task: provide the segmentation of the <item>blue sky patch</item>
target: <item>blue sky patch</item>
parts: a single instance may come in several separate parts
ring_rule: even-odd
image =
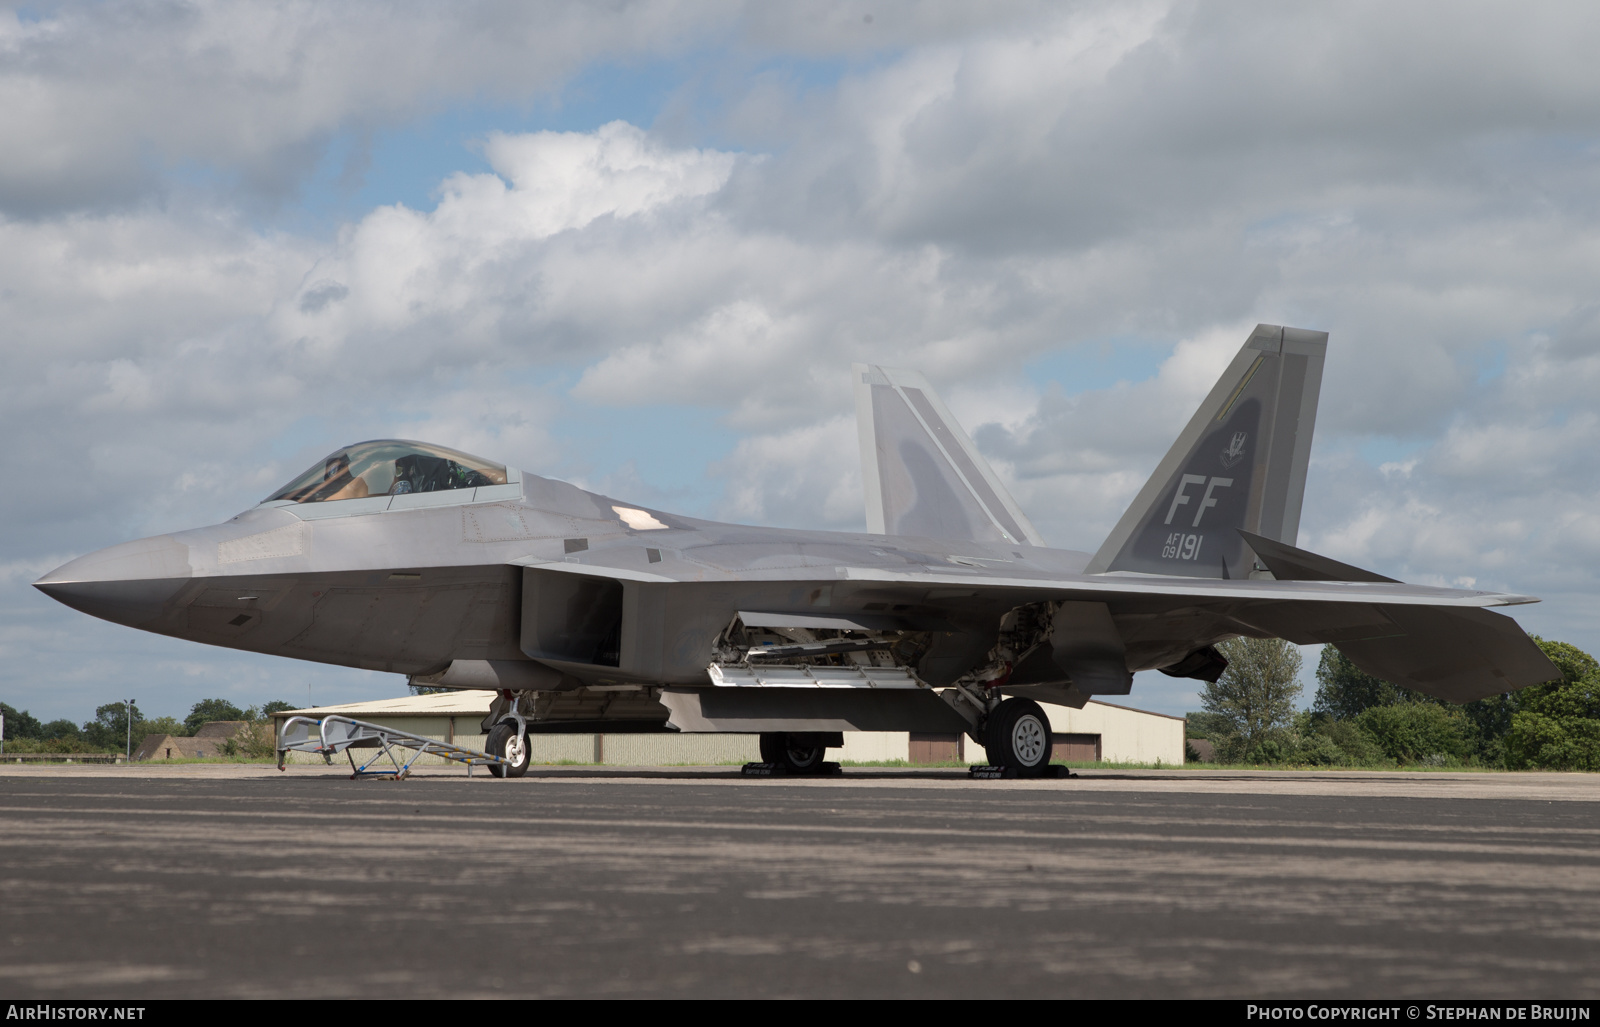
[[[1093,390],[1109,389],[1119,382],[1137,382],[1155,377],[1161,365],[1172,353],[1173,341],[1124,336],[1078,343],[1033,359],[1024,365],[1023,373],[1029,383],[1041,389],[1054,382],[1068,395]]]

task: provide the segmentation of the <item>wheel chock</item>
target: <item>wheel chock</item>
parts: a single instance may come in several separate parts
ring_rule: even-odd
[[[793,771],[780,764],[757,762],[743,764],[741,771],[744,776],[759,777],[791,776],[800,777],[835,776],[842,774],[841,766],[835,762],[822,762],[813,769],[805,771]]]
[[[1043,778],[1063,779],[1074,778],[1079,776],[1062,764],[1051,764],[1047,766],[1025,773],[1014,767],[987,765],[972,765],[969,769],[969,776],[974,779],[998,779]]]

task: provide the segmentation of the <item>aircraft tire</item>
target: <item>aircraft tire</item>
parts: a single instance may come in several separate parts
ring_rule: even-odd
[[[1049,764],[1053,746],[1048,717],[1038,703],[1021,697],[1013,697],[1003,701],[989,716],[985,733],[986,753],[991,765],[1010,767],[1025,775],[1042,772]]]
[[[491,755],[503,757],[509,755],[508,748],[513,748],[517,735],[517,728],[514,721],[507,720],[496,725],[491,731],[486,742],[485,751]],[[526,774],[531,758],[531,746],[525,743],[521,749],[518,760],[509,766],[498,764],[490,765],[488,769],[493,777],[520,777]]]
[[[800,774],[814,772],[820,769],[824,761],[826,750],[824,746],[811,743],[793,744],[789,733],[769,732],[760,734],[760,750],[763,762],[778,766],[790,773]]]

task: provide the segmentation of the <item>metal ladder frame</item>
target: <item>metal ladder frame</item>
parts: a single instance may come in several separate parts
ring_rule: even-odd
[[[402,780],[408,777],[415,762],[424,754],[430,754],[467,765],[469,778],[474,766],[511,765],[508,759],[382,725],[361,721],[338,715],[329,715],[322,718],[296,716],[288,718],[281,727],[277,749],[279,771],[285,770],[287,752],[294,751],[315,753],[330,761],[332,755],[343,751],[351,763],[353,779],[368,777]],[[356,748],[374,748],[380,750],[358,766],[351,751]],[[387,755],[394,769],[369,769]],[[415,750],[402,764],[396,753],[401,748]]]

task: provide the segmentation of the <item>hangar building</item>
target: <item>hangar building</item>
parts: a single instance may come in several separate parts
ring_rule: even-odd
[[[1082,710],[1042,703],[1050,719],[1057,762],[1099,761],[1175,765],[1184,763],[1185,719],[1091,700]],[[759,760],[758,737],[753,734],[606,733],[602,734],[533,734],[533,763],[571,763],[639,766],[733,764]],[[482,690],[454,691],[274,713],[278,726],[288,717],[337,714],[480,750],[487,740],[479,725],[493,703],[494,692]],[[963,735],[928,735],[903,732],[846,732],[844,750],[830,750],[830,758],[861,762],[902,760],[915,764],[946,762],[985,763],[985,751]],[[316,762],[318,757],[291,751],[290,762]],[[422,763],[444,762],[437,757],[423,757]]]

